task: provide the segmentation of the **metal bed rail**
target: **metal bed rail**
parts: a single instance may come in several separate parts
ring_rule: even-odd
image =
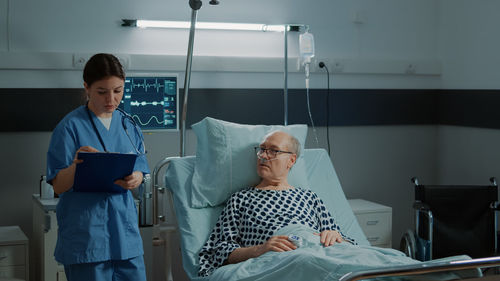
[[[449,271],[453,271],[469,269],[484,268],[500,266],[500,256],[483,258],[436,263],[425,263],[409,266],[398,266],[385,269],[375,270],[371,270],[356,272],[350,272],[340,278],[339,281],[353,281],[384,277],[396,277],[433,273]]]
[[[152,185],[153,189],[152,193],[153,203],[153,225],[157,225],[162,222],[165,222],[166,218],[165,214],[160,213],[158,206],[159,206],[159,193],[164,194],[167,188],[159,185],[159,175],[161,170],[165,167],[170,164],[173,159],[181,158],[179,157],[167,157],[156,164],[151,177],[152,179]],[[169,196],[170,200],[172,200],[172,196]]]
[[[176,232],[178,227],[177,226],[175,211],[173,204],[173,195],[170,189],[165,186],[160,186],[159,176],[162,169],[169,166],[173,159],[181,158],[179,157],[167,157],[157,163],[151,175],[152,194],[153,208],[152,213],[154,230],[153,231],[153,245],[163,246],[165,251],[165,266],[163,267],[165,280],[169,281],[173,281],[173,271],[172,264],[173,254],[171,250],[172,246],[168,236]],[[168,211],[171,212],[171,217],[169,221],[166,214],[163,213],[160,209],[164,210],[166,208],[159,208],[160,193],[164,195],[166,194],[168,202],[164,202],[167,206]]]

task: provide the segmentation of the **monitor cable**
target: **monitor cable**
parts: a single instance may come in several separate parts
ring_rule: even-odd
[[[330,136],[329,131],[329,122],[330,102],[330,77],[328,68],[324,62],[319,62],[319,67],[321,68],[325,68],[327,75],[327,84],[326,103],[326,129],[327,139],[328,153],[331,158]]]

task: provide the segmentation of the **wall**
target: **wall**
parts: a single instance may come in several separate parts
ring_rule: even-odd
[[[438,129],[438,148],[439,152],[438,165],[438,178],[441,183],[446,184],[489,184],[489,178],[492,177],[500,178],[500,155],[497,148],[500,140],[500,132],[498,129],[478,128],[472,128],[456,126],[440,126]]]
[[[493,89],[498,90],[500,86],[500,71],[498,67],[500,60],[498,52],[500,45],[497,27],[500,23],[500,19],[494,13],[500,9],[500,2],[492,0],[484,1],[479,5],[474,1],[461,0],[457,1],[444,0],[440,2],[440,25],[439,55],[443,63],[443,70],[442,81],[444,89],[472,89],[471,92],[484,89]],[[438,131],[438,182],[445,184],[461,183],[478,184],[489,184],[488,178],[496,175],[498,179],[500,163],[498,151],[498,143],[500,143],[500,135],[498,129],[490,129],[491,125],[484,128],[478,128],[455,126],[439,126]],[[489,105],[476,101],[472,97],[470,107],[465,110],[485,111]],[[497,105],[492,104],[492,117],[497,115]],[[475,96],[472,92],[470,96]]]
[[[500,59],[498,52],[500,45],[500,39],[497,35],[497,27],[500,23],[500,20],[496,14],[500,6],[500,2],[493,0],[482,1],[478,6],[476,1],[466,0],[440,0],[439,5],[440,12],[439,23],[439,56],[443,64],[442,86],[446,89],[498,89],[500,85],[500,70],[498,66]]]
[[[316,55],[319,60],[325,60],[331,69],[335,59],[345,60],[344,70],[331,76],[333,88],[362,89],[436,89],[441,88],[440,63],[436,63],[437,44],[438,2],[430,0],[386,0],[376,1],[354,0],[317,0],[313,2],[295,0],[257,1],[222,0],[218,7],[209,6],[207,0],[199,13],[199,21],[260,22],[272,24],[291,23],[307,23],[316,37]],[[188,31],[144,30],[119,27],[121,18],[189,20],[190,12],[186,0],[110,1],[66,1],[60,0],[30,1],[0,0],[0,58],[0,88],[81,88],[81,70],[72,63],[73,54],[83,53],[108,52],[130,55],[153,55],[152,64],[158,58],[186,55]],[[411,225],[412,215],[409,208],[412,200],[408,178],[416,174],[431,180],[435,179],[436,142],[437,132],[435,126],[352,126],[348,127],[330,127],[333,146],[332,158],[347,196],[353,198],[363,198],[392,206],[394,213],[393,246],[398,247],[400,234]],[[267,88],[278,89],[283,87],[283,74],[274,68],[283,54],[283,40],[280,34],[201,31],[196,34],[194,69],[191,87],[196,88]],[[37,192],[39,176],[45,171],[45,155],[50,136],[49,132],[23,132],[19,133],[0,133],[0,153],[6,157],[0,167],[4,187],[0,191],[1,212],[0,225],[19,224],[29,237],[31,233],[31,194]],[[260,59],[271,68],[242,71],[243,66],[232,66],[234,71],[208,72],[196,68],[196,57],[213,56],[234,57],[236,62],[245,62],[244,58]],[[178,155],[178,133],[159,133],[145,136],[150,153],[148,159],[151,166],[167,155]],[[311,82],[312,88],[326,88],[323,71],[313,68]],[[295,70],[290,73],[289,88],[303,88],[303,74]],[[319,146],[308,137],[307,147],[325,147],[325,128],[318,128]],[[297,35],[290,34],[289,57],[297,57]],[[417,62],[416,75],[407,75],[405,70],[408,62]],[[188,133],[187,154],[195,153],[195,139]],[[144,57],[130,60],[130,70],[148,62]],[[183,72],[166,64],[164,71],[177,72],[182,86]],[[14,104],[21,110],[30,110],[21,104]],[[16,62],[7,61],[7,57],[16,57]],[[432,71],[425,70],[429,64]]]
[[[329,134],[333,140],[332,151],[332,159],[347,198],[361,198],[383,204],[392,207],[393,215],[393,247],[398,249],[401,236],[408,229],[413,228],[413,211],[411,206],[414,199],[413,186],[409,179],[415,176],[433,181],[436,175],[436,156],[437,152],[436,145],[437,130],[436,126],[370,126],[366,127],[332,127]],[[314,141],[309,133],[308,144],[314,147]],[[318,133],[320,141],[325,139],[322,134]],[[322,148],[327,145],[319,143]]]

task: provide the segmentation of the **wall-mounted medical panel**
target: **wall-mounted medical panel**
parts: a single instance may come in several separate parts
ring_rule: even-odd
[[[331,73],[338,74],[392,74],[415,75],[426,75],[439,76],[442,72],[441,62],[437,60],[422,60],[416,59],[412,60],[410,59],[406,60],[400,59],[401,60],[393,59],[366,59],[344,58],[316,58],[315,61],[317,62],[321,61],[325,63]],[[319,70],[315,67],[318,64],[314,64],[315,70]]]
[[[383,74],[422,75],[428,75],[437,76],[441,75],[441,62],[437,60],[409,59],[368,59],[346,58],[313,58],[311,72],[323,72],[317,65],[321,60],[325,63],[330,71],[335,74],[374,74],[379,75]],[[26,69],[73,70],[81,70],[92,54],[88,53],[26,52],[0,52],[0,69],[15,69],[19,70]],[[204,72],[260,72],[264,73],[283,72],[284,59],[280,57],[265,57],[195,56],[193,58],[192,70]],[[186,55],[120,54],[115,54],[123,64],[126,70],[139,71],[185,71]],[[298,57],[288,57],[288,72],[303,72],[303,67]]]
[[[10,41],[9,34],[9,30],[8,26],[9,26],[8,16],[9,4],[9,0],[0,0],[0,27],[6,27],[4,28],[0,28],[0,51],[8,51],[9,49],[9,39]]]

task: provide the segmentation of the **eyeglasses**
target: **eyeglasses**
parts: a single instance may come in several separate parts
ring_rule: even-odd
[[[272,159],[277,157],[278,153],[280,153],[295,154],[292,152],[279,150],[263,148],[261,147],[254,147],[256,153],[258,157],[262,157],[262,156],[265,152],[269,158]]]

